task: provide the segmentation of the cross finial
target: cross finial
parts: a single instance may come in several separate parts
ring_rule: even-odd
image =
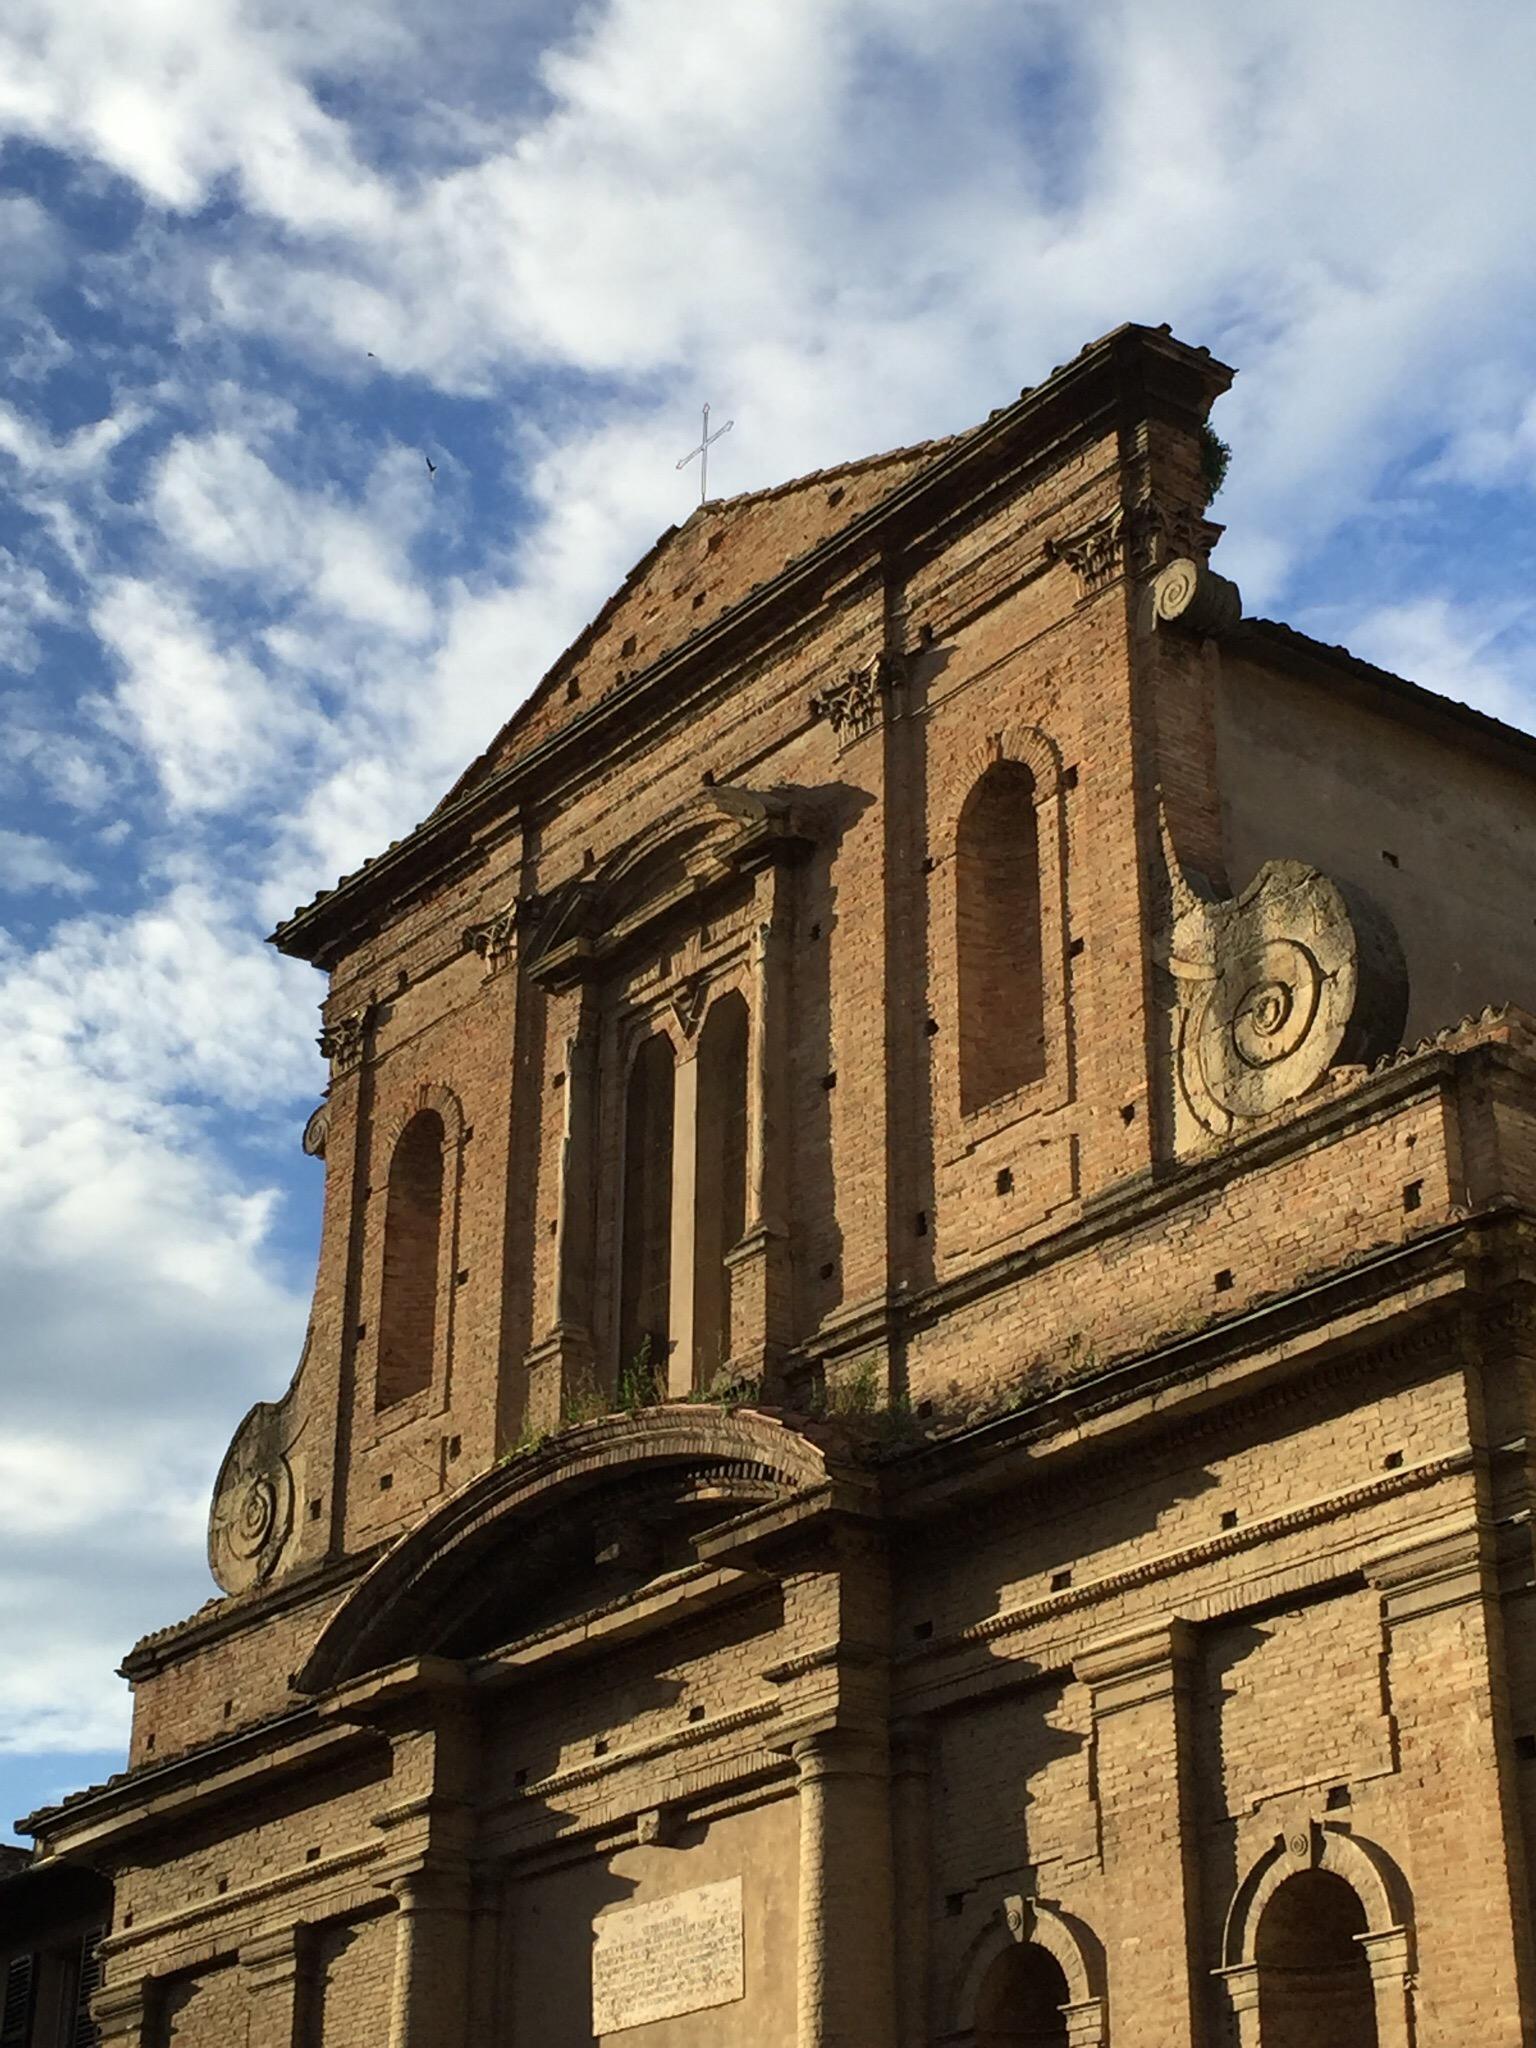
[[[676,468],[680,471],[697,456],[701,459],[700,480],[700,504],[707,502],[707,475],[708,453],[711,444],[730,431],[734,424],[734,420],[729,420],[712,434],[709,429],[710,405],[705,402],[702,411],[702,434],[700,443],[676,463]]]

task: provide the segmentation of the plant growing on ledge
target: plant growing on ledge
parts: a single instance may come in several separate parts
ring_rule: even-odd
[[[1226,479],[1231,459],[1231,448],[1207,422],[1202,424],[1200,434],[1201,472],[1206,485],[1208,503],[1219,493]]]
[[[621,1367],[618,1394],[619,1407],[626,1413],[632,1415],[645,1408],[657,1405],[663,1397],[653,1353],[655,1349],[651,1333],[646,1333],[632,1358]]]

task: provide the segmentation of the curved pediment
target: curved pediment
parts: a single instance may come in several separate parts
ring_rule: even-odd
[[[692,1538],[756,1505],[789,1498],[828,1483],[829,1471],[822,1453],[800,1433],[764,1415],[679,1404],[613,1417],[561,1433],[546,1445],[511,1458],[453,1496],[373,1567],[327,1626],[299,1678],[299,1690],[315,1693],[411,1656],[481,1654],[563,1617],[617,1599],[655,1577],[693,1561]]]
[[[647,827],[594,870],[553,889],[546,898],[532,899],[524,912],[532,928],[527,967],[536,978],[555,984],[582,976],[675,921],[679,912],[696,921],[701,909],[756,866],[775,859],[799,857],[815,838],[813,823],[785,790],[761,792],[738,786],[710,785],[682,807]]]

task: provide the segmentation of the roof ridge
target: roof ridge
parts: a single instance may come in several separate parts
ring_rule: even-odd
[[[972,426],[947,435],[935,436],[840,463],[834,463],[784,479],[779,483],[705,502],[689,518],[688,524],[702,512],[730,511],[769,501],[823,481],[861,474],[887,464],[946,449],[977,430]]]

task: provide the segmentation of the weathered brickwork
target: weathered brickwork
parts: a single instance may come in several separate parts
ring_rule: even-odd
[[[123,2048],[580,2048],[989,2048],[1024,2039],[1058,2048],[1517,2048],[1536,2024],[1529,1895],[1536,1830],[1531,1504],[1536,1367],[1528,1268],[1536,1187],[1536,1021],[1529,908],[1536,743],[1300,636],[1251,620],[1211,565],[1201,431],[1231,373],[1162,331],[1121,329],[968,434],[703,509],[660,542],[426,822],[275,934],[324,969],[329,1088],[304,1137],[326,1176],[314,1318],[294,1385],[242,1423],[216,1487],[209,1555],[224,1597],[135,1648],[131,1771],[33,1820],[42,1857],[11,1889],[86,1864],[114,1889],[99,2024]]]

